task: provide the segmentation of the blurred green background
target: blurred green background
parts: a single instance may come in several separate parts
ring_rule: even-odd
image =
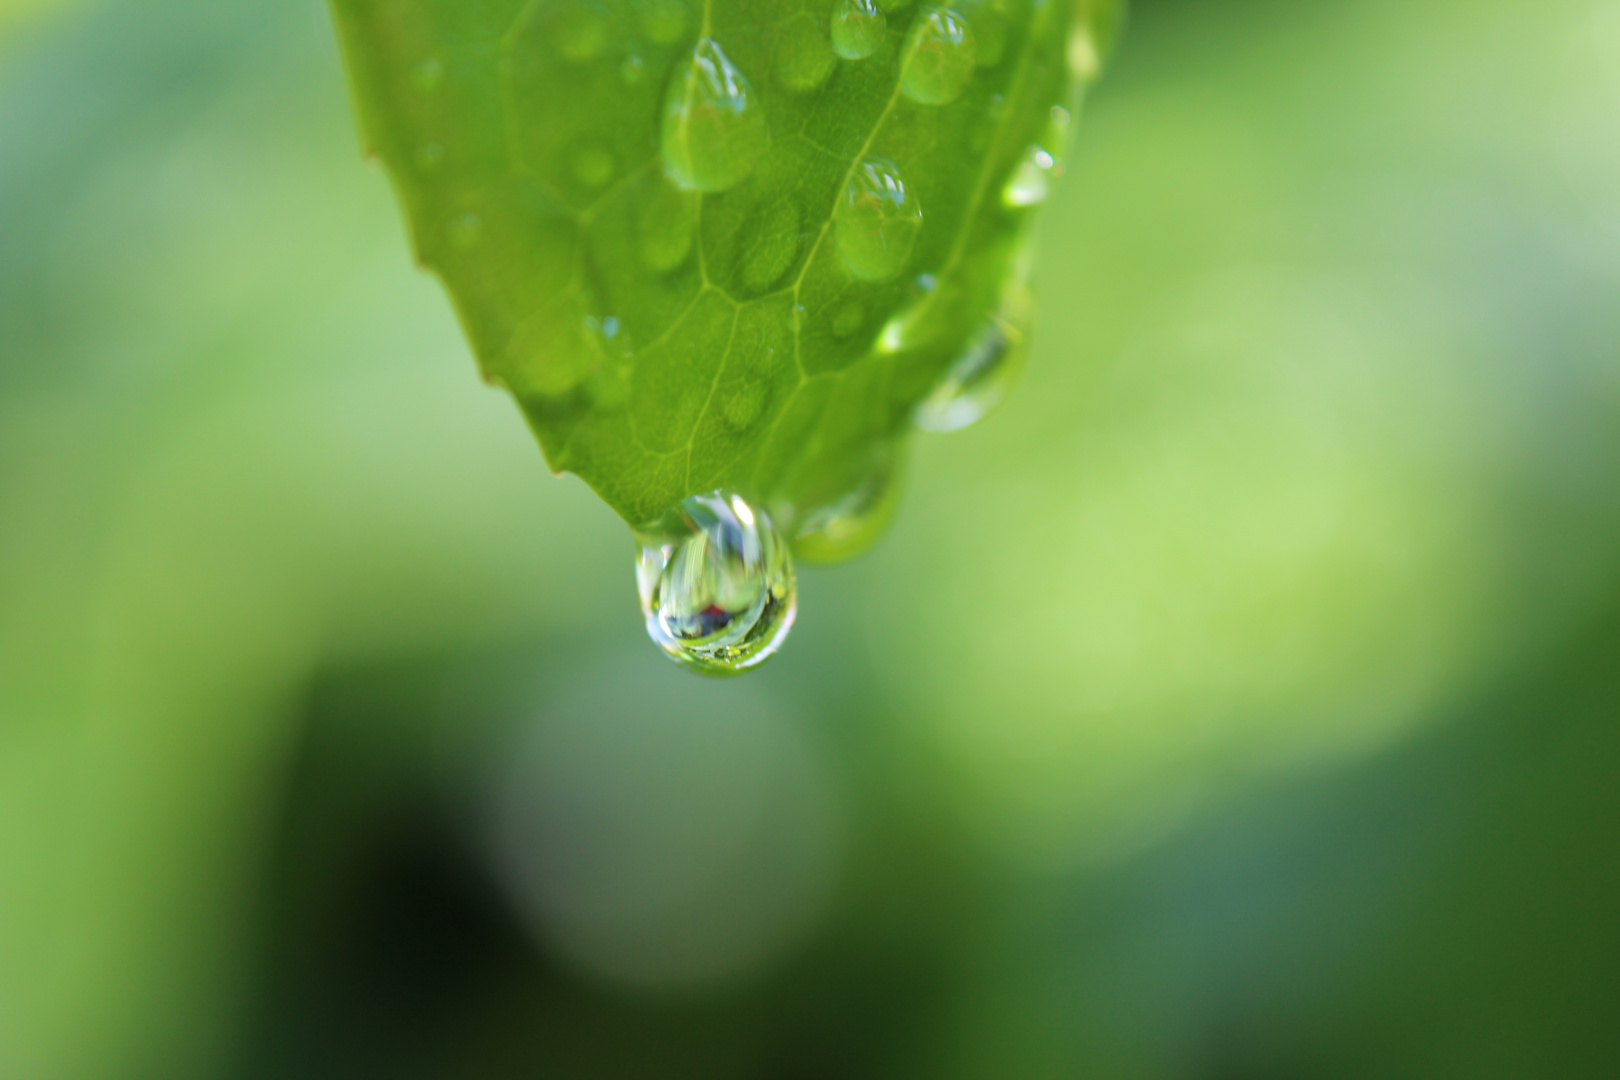
[[[917,441],[912,482],[892,534],[857,564],[801,573],[801,622],[784,653],[755,678],[715,684],[676,671],[644,640],[624,526],[578,482],[549,476],[513,405],[480,384],[439,288],[412,268],[384,176],[361,162],[328,18],[317,0],[0,1],[0,1078],[1052,1078],[1189,1080],[1610,1078],[1620,1066],[1620,0],[1140,0],[1117,65],[1088,104],[1074,161],[1042,224],[1038,342],[1025,386],[973,431]]]

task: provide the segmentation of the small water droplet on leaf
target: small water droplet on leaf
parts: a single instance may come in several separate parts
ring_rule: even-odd
[[[871,55],[882,41],[886,28],[886,17],[873,0],[837,0],[831,17],[830,34],[833,49],[841,57],[848,60],[859,60]]]
[[[695,46],[670,83],[663,111],[661,144],[665,171],[682,189],[714,193],[728,189],[747,176],[768,146],[769,134],[763,112],[747,78],[734,66],[715,39],[705,37]]]
[[[878,157],[867,157],[856,165],[839,197],[834,213],[835,235],[840,256],[851,274],[862,280],[879,281],[891,278],[902,269],[909,258],[921,228],[923,211],[915,195],[908,191],[894,162]]]
[[[925,8],[916,18],[908,32],[902,51],[900,83],[902,91],[911,100],[923,105],[943,105],[952,102],[962,93],[971,77],[975,65],[976,43],[972,30],[961,14],[942,8]]]

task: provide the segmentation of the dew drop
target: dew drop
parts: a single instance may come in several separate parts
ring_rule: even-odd
[[[984,417],[1000,403],[1022,372],[1027,348],[1032,306],[1022,285],[1010,289],[1001,310],[987,320],[930,395],[917,408],[913,418],[919,427],[932,432],[950,432],[969,426]]]
[[[804,93],[820,87],[835,69],[837,58],[828,40],[828,29],[825,20],[813,18],[808,13],[800,12],[785,23],[778,35],[775,47],[775,75],[779,84],[793,92]]]
[[[862,280],[879,281],[892,277],[902,269],[909,258],[921,227],[923,213],[915,195],[908,192],[893,161],[878,157],[867,157],[856,165],[841,193],[834,211],[835,235],[840,256],[851,274]]]
[[[886,27],[886,17],[874,0],[837,0],[831,17],[830,34],[833,50],[841,57],[848,60],[859,60],[871,55],[882,41]]]
[[[728,189],[747,176],[767,147],[769,135],[764,114],[746,77],[732,64],[714,38],[704,38],[697,43],[669,85],[662,117],[662,153],[665,171],[678,186],[693,191],[716,192]]]
[[[735,494],[718,491],[686,498],[642,535],[636,575],[649,637],[675,661],[701,672],[719,675],[735,674],[760,664],[780,647],[792,626],[796,611],[796,592],[791,555],[768,516]]]
[[[1004,187],[1002,195],[1004,203],[1010,207],[1020,208],[1038,205],[1046,199],[1055,167],[1054,157],[1040,146],[1031,146],[1021,159]]]
[[[898,468],[888,455],[861,480],[854,489],[824,506],[805,515],[793,533],[794,556],[808,562],[825,564],[845,561],[863,553],[885,532],[899,502]]]
[[[908,32],[902,52],[900,83],[902,92],[913,101],[926,105],[943,105],[955,100],[962,93],[971,77],[975,63],[976,43],[972,30],[961,14],[941,8],[925,8],[916,18]]]

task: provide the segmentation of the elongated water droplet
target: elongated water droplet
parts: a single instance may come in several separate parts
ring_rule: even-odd
[[[845,561],[863,553],[885,532],[899,502],[898,469],[892,457],[886,455],[853,490],[804,516],[794,530],[793,551],[796,557],[808,562],[825,564]]]
[[[715,192],[726,190],[747,176],[767,148],[769,135],[765,118],[749,82],[733,64],[713,38],[699,40],[669,85],[662,118],[662,153],[665,171],[677,185],[688,190]]]
[[[962,93],[973,73],[976,51],[975,37],[966,20],[959,13],[939,8],[925,8],[916,18],[908,33],[902,50],[901,89],[908,98],[923,105],[943,105],[955,100]]]
[[[796,589],[790,553],[768,517],[737,495],[720,491],[686,498],[643,538],[638,563],[638,584],[647,631],[655,643],[680,664],[711,674],[735,674],[760,664],[779,648],[792,626],[796,611]]]
[[[1040,146],[1031,146],[1014,169],[1003,190],[1003,201],[1010,207],[1026,207],[1040,204],[1046,199],[1055,167],[1054,157]]]
[[[902,269],[910,256],[922,224],[922,209],[914,194],[908,192],[895,164],[885,158],[867,157],[856,165],[837,202],[834,213],[835,235],[840,256],[849,272],[862,280],[877,281],[892,277]]]
[[[886,17],[873,0],[838,0],[832,13],[830,31],[833,49],[840,57],[850,60],[859,60],[871,55],[882,41],[886,26]]]
[[[1022,371],[1027,350],[1031,305],[1022,287],[1015,287],[1000,312],[989,318],[932,393],[917,408],[914,417],[918,427],[935,432],[950,432],[969,426],[984,417],[1002,401]]]

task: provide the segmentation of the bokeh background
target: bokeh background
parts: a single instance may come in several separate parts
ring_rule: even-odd
[[[801,623],[787,649],[756,677],[715,684],[676,671],[644,640],[625,528],[577,480],[551,478],[512,404],[480,383],[438,286],[412,267],[385,177],[361,161],[330,26],[317,0],[0,1],[0,1076],[7,1080],[583,1077],[1205,1080],[1610,1078],[1620,1069],[1620,0],[1140,0],[1116,67],[1087,105],[1073,162],[1042,224],[1038,343],[1024,387],[972,431],[916,441],[911,482],[893,533],[857,564],[801,572]]]

